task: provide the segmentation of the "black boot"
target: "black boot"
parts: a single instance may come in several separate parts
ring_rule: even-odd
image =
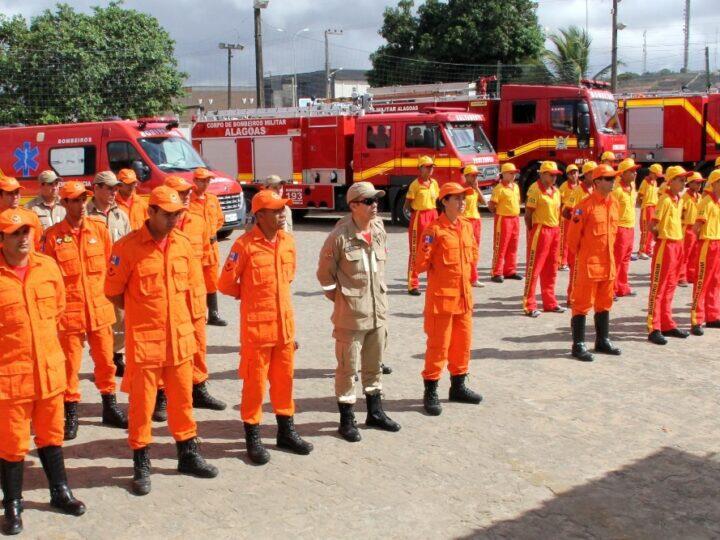
[[[293,416],[288,416],[276,415],[276,419],[278,424],[277,441],[277,446],[291,451],[297,454],[306,455],[310,454],[314,447],[311,443],[304,441],[295,430]]]
[[[20,533],[23,529],[21,514],[23,510],[22,487],[23,482],[24,462],[11,462],[0,459],[0,483],[2,488],[3,496],[4,519],[1,530],[4,535],[15,535]]]
[[[128,425],[127,415],[118,407],[115,394],[105,394],[101,395],[103,407],[102,414],[102,423],[108,425],[119,428],[127,429]]]
[[[193,385],[192,397],[193,401],[193,407],[200,409],[207,409],[220,411],[226,409],[227,405],[222,401],[210,395],[207,386],[207,382],[203,382],[198,384]]]
[[[357,442],[361,440],[361,435],[357,427],[354,412],[354,408],[353,404],[347,403],[338,403],[340,414],[340,423],[338,431],[345,440],[349,442]]]
[[[65,402],[64,405],[65,415],[64,436],[64,440],[71,440],[76,438],[79,426],[77,410],[77,402]]]
[[[430,415],[435,416],[439,416],[443,410],[437,393],[438,381],[424,380],[424,391],[423,404],[426,412]]]
[[[38,449],[38,454],[49,483],[51,496],[50,505],[69,515],[79,516],[84,514],[86,510],[85,505],[74,497],[68,485],[67,480],[62,449],[60,446],[48,446]]]
[[[573,340],[572,351],[572,356],[581,361],[586,362],[590,362],[594,360],[593,356],[587,349],[585,342],[585,337],[586,315],[576,315],[571,318],[572,340]]]
[[[609,338],[609,311],[602,311],[604,312],[595,313],[594,320],[596,333],[595,350],[596,352],[611,355],[621,355],[621,350],[612,343]]]
[[[156,401],[154,409],[152,416],[152,420],[158,422],[163,422],[167,420],[167,399],[165,393],[163,389],[158,389],[156,397]]]
[[[270,454],[266,449],[261,440],[260,433],[260,424],[252,424],[245,422],[244,424],[246,447],[248,454],[248,456],[252,462],[259,465],[263,465],[269,462],[270,458]]]
[[[134,473],[132,483],[132,492],[136,495],[140,496],[147,495],[151,490],[151,481],[150,477],[151,471],[151,463],[149,457],[148,446],[133,451],[133,467]]]
[[[117,352],[113,354],[113,362],[116,368],[116,377],[124,377],[125,366],[124,357],[123,353]]]
[[[449,401],[473,404],[479,404],[482,400],[482,396],[479,394],[466,387],[465,382],[467,374],[463,374],[461,375],[451,376],[451,386],[449,392]]]
[[[192,438],[185,441],[176,442],[178,458],[178,472],[202,478],[215,478],[218,474],[218,468],[206,462],[200,453],[198,445],[197,438]]]
[[[382,374],[387,375],[391,374],[393,373],[393,369],[391,367],[384,364],[381,364],[381,366]]]
[[[227,322],[219,317],[218,304],[217,297],[217,293],[211,293],[207,294],[208,316],[207,324],[209,325],[218,326],[222,327],[227,326]]]
[[[382,400],[380,392],[371,395],[366,394],[367,411],[366,426],[371,427],[375,427],[379,429],[392,432],[396,432],[400,430],[401,426],[387,416],[382,407]]]

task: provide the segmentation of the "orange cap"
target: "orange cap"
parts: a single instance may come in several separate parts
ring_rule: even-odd
[[[566,174],[568,174],[571,172],[575,171],[579,171],[579,169],[576,164],[571,164],[566,167]]]
[[[616,176],[622,175],[624,172],[631,171],[635,171],[639,169],[640,165],[635,164],[634,160],[631,158],[626,158],[619,163],[617,171]]]
[[[0,176],[0,190],[8,192],[12,192],[24,189],[24,187],[20,185],[16,178],[10,177]]]
[[[193,178],[197,180],[209,180],[217,177],[212,172],[205,168],[201,167],[194,170]]]
[[[275,210],[280,209],[292,203],[290,199],[281,198],[277,192],[269,189],[265,189],[255,194],[252,199],[252,212],[256,213],[260,210],[266,209]]]
[[[556,162],[551,161],[542,161],[539,172],[540,174],[545,173],[549,173],[555,175],[559,175],[563,173],[558,169]]]
[[[86,188],[85,184],[81,181],[66,181],[62,186],[59,191],[59,195],[61,199],[76,199],[84,194],[91,194],[91,191]]]
[[[23,226],[32,226],[28,212],[25,212],[19,209],[8,209],[0,213],[0,232],[6,234],[10,234],[16,231]]]
[[[151,192],[149,199],[149,205],[159,207],[167,212],[173,213],[185,209],[185,208],[176,190],[165,185],[154,188]]]
[[[606,164],[602,164],[593,169],[592,176],[593,180],[603,177],[604,178],[608,178],[612,176],[613,180],[616,175],[616,171],[610,166]]]
[[[164,186],[171,188],[178,192],[182,192],[187,191],[193,189],[194,185],[190,182],[181,177],[177,176],[170,175],[165,178],[164,182]]]
[[[516,173],[514,174],[520,173],[520,170],[516,168],[516,167],[513,163],[507,162],[508,163],[504,163],[501,167],[501,174],[504,173]]]
[[[134,170],[126,168],[120,170],[117,175],[117,179],[126,185],[130,185],[138,182],[138,179]]]
[[[449,182],[444,184],[440,189],[439,198],[442,199],[450,195],[463,194],[468,195],[473,193],[473,188],[463,186],[458,183],[454,182]]]

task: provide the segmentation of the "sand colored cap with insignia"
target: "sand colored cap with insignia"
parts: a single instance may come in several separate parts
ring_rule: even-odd
[[[386,192],[382,190],[377,190],[371,182],[355,182],[348,190],[346,196],[346,201],[349,203],[358,199],[379,198],[385,196]]]

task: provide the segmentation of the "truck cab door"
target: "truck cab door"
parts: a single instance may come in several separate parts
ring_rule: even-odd
[[[559,99],[550,101],[548,109],[548,124],[551,137],[554,141],[554,148],[548,148],[548,154],[551,159],[558,160],[566,163],[574,161],[576,153],[575,147],[584,146],[586,149],[589,145],[589,130],[586,130],[586,138],[580,138],[580,116],[578,111],[581,101],[577,99]],[[589,122],[589,108],[585,105],[587,114],[584,118]],[[584,126],[588,125],[583,119]]]
[[[107,152],[107,159],[110,170],[116,174],[123,168],[133,169],[139,181],[144,182],[150,179],[151,175],[151,170],[139,151],[131,141],[122,140],[116,141],[109,141],[106,148]]]
[[[395,162],[395,141],[397,137],[394,123],[378,118],[377,121],[361,123],[361,132],[355,137],[358,142],[358,159],[354,165],[354,177],[356,181],[361,180],[370,182],[379,187],[390,185],[389,177],[393,174],[393,169]]]
[[[449,180],[450,174],[450,156],[447,143],[438,124],[432,123],[409,122],[403,125],[403,143],[400,152],[400,158],[402,174],[416,177],[418,173],[418,160],[420,156],[427,155],[433,157],[436,163],[433,176],[440,184]]]
[[[716,94],[709,94],[708,98],[706,119],[705,126],[705,153],[704,160],[712,162],[720,155],[720,95]]]

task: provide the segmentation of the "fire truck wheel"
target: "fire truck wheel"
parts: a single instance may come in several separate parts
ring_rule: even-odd
[[[404,211],[404,205],[406,190],[402,189],[397,195],[395,199],[392,214],[393,221],[399,225],[406,227],[408,227],[410,220],[410,214]]]

